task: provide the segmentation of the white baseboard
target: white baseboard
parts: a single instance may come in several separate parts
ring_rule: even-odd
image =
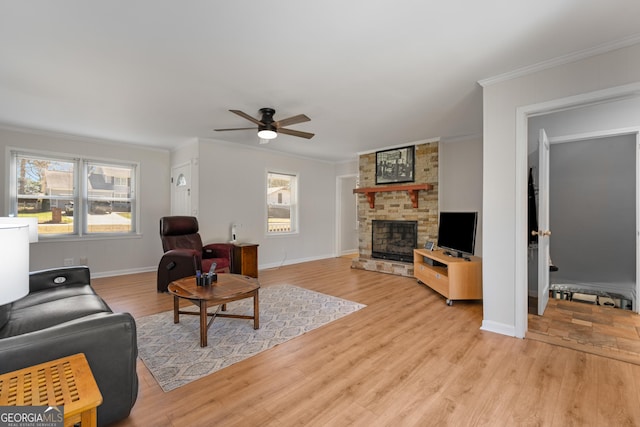
[[[341,251],[340,256],[345,256],[356,255],[359,253],[358,249],[353,249],[351,250],[347,250]]]
[[[95,273],[91,272],[91,267],[89,267],[91,276],[91,278],[100,278],[118,276],[132,274],[147,272],[153,272],[157,271],[157,265],[152,267],[145,267],[128,269],[120,270],[115,270]]]
[[[320,260],[322,259],[335,258],[335,254],[326,254],[328,255],[323,255],[312,257],[287,260],[281,262],[262,264],[259,265],[258,268],[260,270],[276,268],[286,265],[291,265],[306,262]]]
[[[500,334],[515,337],[516,335],[514,326],[497,322],[487,320],[483,320],[482,325],[480,329],[486,331]]]

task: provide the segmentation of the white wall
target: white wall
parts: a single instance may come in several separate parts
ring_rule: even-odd
[[[482,198],[482,164],[483,160],[482,153],[482,137],[477,137],[460,140],[441,140],[439,146],[439,208],[440,212],[449,211],[478,211],[478,229],[476,237],[475,255],[482,256],[482,223],[483,219]]]
[[[613,137],[570,142],[551,145],[549,170],[550,174],[550,228],[553,233],[550,245],[552,259],[559,270],[551,274],[552,283],[577,283],[583,287],[625,295],[627,300],[635,300],[636,250],[636,184],[636,135],[620,135]]]
[[[528,136],[530,153],[538,149],[539,128],[544,128],[549,138],[555,138],[581,134],[615,130],[634,127],[640,127],[640,96],[606,102],[552,113],[533,117],[529,121]]]
[[[148,149],[136,146],[65,135],[9,129],[0,129],[0,151],[2,158],[2,173],[0,173],[0,187],[3,195],[0,199],[0,212],[4,215],[8,214],[8,147],[12,147],[86,156],[101,159],[108,159],[140,162],[140,192],[138,196],[140,215],[140,235],[135,237],[117,238],[95,238],[33,243],[30,247],[30,271],[61,266],[66,258],[73,258],[77,265],[80,261],[80,257],[86,257],[93,277],[155,270],[162,253],[158,227],[159,217],[169,213],[169,194],[170,156],[167,150]]]
[[[268,268],[298,262],[335,256],[335,210],[336,178],[335,164],[279,154],[265,150],[209,139],[199,139],[199,220],[202,239],[206,243],[230,240],[230,228],[233,223],[237,224],[238,241],[259,243],[258,268]],[[266,237],[266,175],[267,171],[296,173],[299,177],[299,234]]]
[[[619,86],[638,83],[640,74],[640,45],[635,45],[534,73],[530,75],[492,84],[483,88],[483,142],[483,205],[484,209],[483,230],[484,239],[483,244],[483,329],[520,337],[520,327],[517,323],[522,316],[521,309],[526,310],[526,291],[524,302],[516,300],[516,286],[526,290],[526,134],[522,147],[516,148],[517,134],[518,108]],[[516,186],[524,185],[523,197],[517,197]],[[516,241],[524,241],[524,248],[516,247]],[[524,176],[516,175],[516,170],[524,170]],[[516,215],[519,215],[518,228],[516,228]]]
[[[359,171],[358,156],[356,155],[354,160],[347,162],[335,163],[336,172],[336,176],[349,175],[358,175]]]

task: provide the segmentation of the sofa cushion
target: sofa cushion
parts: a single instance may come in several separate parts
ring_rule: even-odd
[[[94,313],[106,312],[110,313],[111,310],[101,298],[94,294],[92,295],[79,295],[56,299],[34,305],[29,305],[18,308],[16,302],[12,308],[9,320],[0,331],[0,338],[10,337],[35,331],[51,327],[74,319],[78,319]]]

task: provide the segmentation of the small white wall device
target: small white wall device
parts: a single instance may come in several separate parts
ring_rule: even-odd
[[[231,243],[235,243],[237,240],[237,226],[236,224],[232,224],[231,229]]]

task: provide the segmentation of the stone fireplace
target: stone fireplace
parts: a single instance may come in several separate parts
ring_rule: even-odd
[[[360,269],[413,277],[413,258],[393,259],[375,258],[372,238],[374,221],[411,221],[416,223],[416,247],[422,247],[426,241],[435,241],[437,236],[438,202],[438,142],[432,142],[415,145],[415,182],[410,183],[375,185],[376,153],[362,154],[359,159],[359,188],[375,188],[378,192],[370,199],[367,194],[358,194],[359,248],[359,255],[352,262],[352,268]],[[413,196],[410,191],[404,191],[407,185],[430,184],[432,189],[419,191]],[[413,248],[404,250],[411,253]]]
[[[413,250],[417,244],[417,221],[381,220],[372,220],[372,258],[384,259],[394,261],[413,262]]]

